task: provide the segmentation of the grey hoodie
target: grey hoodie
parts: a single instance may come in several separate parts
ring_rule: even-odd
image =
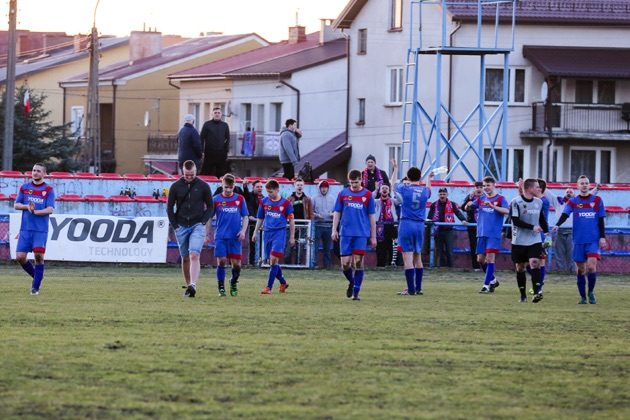
[[[298,141],[299,135],[285,127],[281,129],[280,136],[279,155],[280,163],[283,164],[288,163],[297,164],[300,159],[299,149],[298,145]]]

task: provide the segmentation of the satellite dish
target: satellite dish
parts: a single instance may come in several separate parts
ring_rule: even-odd
[[[149,111],[145,111],[143,124],[144,124],[145,127],[149,127],[150,123],[150,118]]]
[[[548,85],[546,81],[544,82],[543,82],[541,86],[540,91],[541,100],[543,101],[547,101],[548,95]]]

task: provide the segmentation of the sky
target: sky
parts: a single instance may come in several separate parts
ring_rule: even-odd
[[[297,11],[299,24],[307,27],[307,33],[319,30],[320,18],[336,18],[349,0],[178,0],[100,0],[96,16],[96,25],[101,35],[127,36],[132,30],[141,30],[145,27],[158,30],[165,34],[176,34],[190,37],[197,36],[202,32],[220,32],[231,34],[255,32],[270,41],[279,41],[287,38],[288,27],[295,25]],[[70,35],[81,33],[86,34],[91,31],[96,0],[17,0],[18,7],[17,18],[17,28],[35,31],[52,31],[65,32]],[[0,30],[8,30],[8,0],[0,0],[2,23]]]

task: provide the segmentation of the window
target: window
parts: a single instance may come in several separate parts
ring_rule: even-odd
[[[188,112],[195,117],[195,126],[198,130],[199,129],[201,121],[200,115],[201,109],[201,105],[198,103],[190,103],[188,106]]]
[[[263,104],[259,104],[256,106],[257,112],[257,117],[253,127],[252,126],[252,130],[256,130],[260,132],[264,132],[265,130],[264,118],[265,112],[265,105]]]
[[[599,148],[581,149],[571,148],[570,155],[570,175],[572,183],[581,175],[586,175],[591,182],[606,183],[614,182],[613,175],[613,171],[615,163],[612,158],[613,149],[603,149]]]
[[[247,127],[251,128],[252,122],[252,104],[250,103],[243,103],[242,105],[241,103],[242,109],[242,117],[241,122],[243,130],[244,129],[249,128]]]
[[[356,123],[358,125],[364,125],[365,123],[365,110],[366,112],[365,105],[365,98],[359,98],[358,101],[358,119]]]
[[[599,80],[598,83],[598,104],[615,104],[615,81],[607,80]]]
[[[398,162],[401,158],[401,145],[388,145],[389,157],[388,163],[389,163],[388,175],[392,173],[393,169],[391,162],[393,160]],[[398,180],[402,178],[402,173],[403,169],[402,164],[398,166],[397,176]]]
[[[387,104],[401,104],[403,101],[404,87],[403,71],[403,67],[389,67],[388,70],[388,81],[387,86],[389,87],[388,98]]]
[[[273,131],[280,131],[282,127],[282,103],[272,103],[271,106],[272,115],[271,116],[271,125],[273,129]]]
[[[503,99],[503,69],[489,68],[486,71],[485,102],[501,102]],[[508,103],[525,103],[525,69],[510,68],[508,75],[509,82],[508,95]]]
[[[529,162],[527,151],[522,148],[510,148],[506,150],[507,154],[507,181],[516,181],[520,178],[524,179],[529,176],[529,170],[525,166],[525,162]],[[501,177],[500,171],[502,162],[502,149],[494,149],[494,155],[496,158],[496,163],[494,158],[491,158],[491,148],[484,148],[484,159],[490,170],[486,170],[484,176],[492,176],[499,181]]]
[[[390,0],[391,4],[390,11],[390,30],[398,30],[402,28],[403,10],[403,0]]]
[[[358,49],[357,53],[360,54],[366,54],[367,52],[367,29],[359,29],[358,32],[358,44],[357,49]]]
[[[543,148],[539,146],[537,149],[537,177],[540,178],[545,179],[550,182],[559,182],[562,177],[563,164],[562,157],[562,149],[554,147],[552,154],[552,160],[550,163],[551,168],[549,174],[548,179],[547,177],[546,171],[543,171],[545,157],[543,153]]]
[[[85,127],[84,114],[84,106],[73,106],[71,109],[71,132],[70,136],[78,138],[84,136]]]
[[[575,102],[581,104],[593,104],[593,81],[589,80],[576,80],[575,87]]]

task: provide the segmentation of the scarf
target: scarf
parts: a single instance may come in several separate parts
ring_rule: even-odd
[[[382,175],[380,170],[375,165],[374,171],[376,182],[375,191],[378,191],[383,183],[383,180]],[[363,187],[368,188],[369,175],[369,171],[366,167],[363,171],[362,176]]]
[[[393,223],[393,219],[392,206],[393,204],[391,198],[387,197],[388,198],[381,198],[381,210],[378,221],[385,223]]]
[[[454,223],[455,220],[453,208],[451,201],[447,199],[444,208],[444,223]],[[435,203],[436,207],[432,217],[432,221],[436,222],[440,222],[440,214],[439,210],[440,202],[438,199]],[[439,226],[437,230],[441,227],[447,227],[445,226]]]

